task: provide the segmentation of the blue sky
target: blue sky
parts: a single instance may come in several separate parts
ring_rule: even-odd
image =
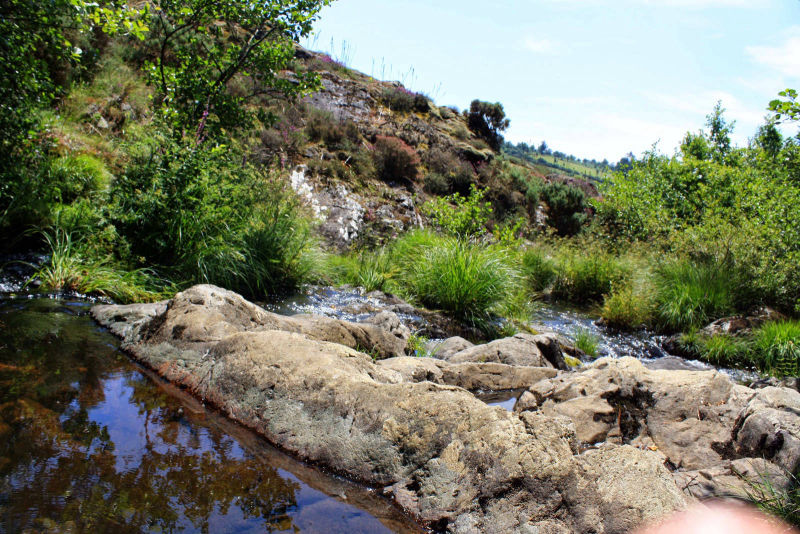
[[[512,124],[506,135],[507,140],[539,143],[544,139],[552,148],[583,157],[615,161],[632,150],[637,156],[657,142],[661,152],[672,153],[685,132],[699,130],[717,100],[721,100],[729,118],[736,121],[735,140],[743,145],[763,121],[768,102],[786,87],[800,88],[800,0],[498,0],[490,2],[442,0],[338,0],[322,11],[313,36],[303,44],[347,61],[347,65],[379,78],[403,81],[407,87],[431,95],[439,105],[455,105],[463,109],[473,98],[502,102]]]

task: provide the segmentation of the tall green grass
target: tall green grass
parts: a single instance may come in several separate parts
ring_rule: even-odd
[[[606,252],[595,250],[581,251],[566,249],[560,252],[560,256],[557,261],[557,273],[554,279],[552,294],[554,298],[580,304],[600,301],[604,295],[610,294],[616,285],[621,283],[629,277],[630,271],[622,260]]]
[[[575,346],[589,356],[595,359],[599,354],[599,343],[600,339],[597,335],[593,334],[588,330],[584,328],[580,328],[575,332],[574,337]]]
[[[476,324],[485,322],[491,309],[508,297],[516,280],[516,274],[509,264],[509,260],[504,250],[486,247],[456,239],[448,239],[436,247],[426,248],[408,278],[413,292],[420,301],[427,306],[444,310],[460,318]]]
[[[49,249],[49,258],[33,275],[31,281],[38,280],[41,289],[53,291],[74,291],[82,294],[106,296],[119,303],[137,302],[158,300],[175,291],[176,287],[158,278],[150,271],[142,269],[130,271],[116,268],[108,264],[87,259],[81,254],[80,241],[73,238],[72,234],[59,228],[43,231],[42,236]]]
[[[389,255],[384,248],[372,251],[363,251],[356,254],[342,255],[330,255],[325,258],[324,274],[331,282],[338,285],[347,284],[364,288],[367,292],[377,290],[389,290],[389,285],[397,271],[393,266]]]
[[[701,326],[734,311],[734,306],[737,283],[734,273],[719,264],[710,262],[695,262],[684,259],[677,259],[661,263],[655,268],[653,281],[655,289],[656,317],[660,327],[668,331],[679,331]]]
[[[548,289],[558,273],[555,262],[543,250],[536,248],[531,248],[524,251],[521,258],[521,270],[529,288],[536,293],[541,293]]]
[[[606,325],[612,328],[623,330],[632,330],[649,327],[653,323],[654,305],[651,294],[630,285],[626,285],[614,291],[604,299],[601,315]]]
[[[753,352],[753,358],[761,370],[778,376],[800,376],[800,321],[796,320],[768,322],[759,327],[754,333]]]

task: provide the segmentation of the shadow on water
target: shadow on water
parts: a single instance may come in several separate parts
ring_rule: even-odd
[[[307,466],[269,446],[263,439],[206,409],[195,400],[136,366],[118,350],[117,340],[87,318],[88,303],[76,301],[22,298],[0,300],[0,532],[152,532],[420,532],[419,528],[375,492]]]

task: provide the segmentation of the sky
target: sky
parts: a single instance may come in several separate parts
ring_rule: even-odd
[[[800,0],[433,0],[337,0],[322,10],[312,35],[302,43],[313,50],[326,51],[349,66],[380,79],[402,81],[408,88],[430,95],[437,104],[467,108],[474,98],[503,104],[512,126],[504,133],[507,141],[537,144],[546,141],[550,148],[580,157],[615,162],[629,152],[639,155],[656,144],[662,153],[672,154],[686,132],[700,130],[717,101],[721,101],[729,120],[735,120],[734,141],[744,146],[767,115],[767,103],[786,87],[800,88]]]

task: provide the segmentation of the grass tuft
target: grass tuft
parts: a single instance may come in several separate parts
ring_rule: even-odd
[[[679,331],[701,326],[732,312],[736,285],[733,275],[726,269],[714,263],[698,263],[687,260],[674,260],[660,264],[655,270],[654,278],[657,320],[661,328],[670,331]]]
[[[795,320],[766,322],[754,332],[753,355],[755,362],[762,371],[778,376],[798,376],[800,372],[800,321]]]
[[[575,332],[574,337],[575,346],[589,356],[595,359],[599,354],[599,344],[600,338],[596,335],[591,333],[588,329],[580,328]]]

